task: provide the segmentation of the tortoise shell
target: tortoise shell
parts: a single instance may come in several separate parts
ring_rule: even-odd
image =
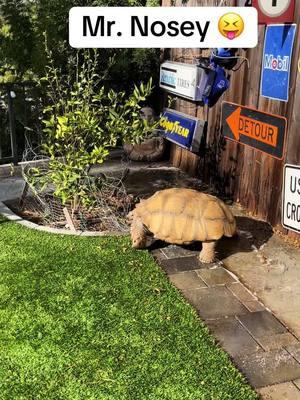
[[[171,243],[178,244],[187,244],[196,241],[200,241],[219,240],[223,235],[230,237],[234,235],[236,231],[236,224],[234,216],[227,206],[219,199],[213,196],[190,189],[173,188],[156,192],[155,194],[146,200],[142,200],[136,207],[134,211],[134,216],[140,218],[149,231],[153,234],[155,238]]]

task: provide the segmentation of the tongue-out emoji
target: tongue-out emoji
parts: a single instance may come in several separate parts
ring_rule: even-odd
[[[225,37],[230,40],[232,40],[239,36],[240,36],[244,29],[244,22],[241,16],[235,13],[229,13],[222,16],[219,21],[218,27],[221,34]]]
[[[228,39],[233,40],[235,38],[236,32],[237,31],[231,31],[227,32],[227,37]]]

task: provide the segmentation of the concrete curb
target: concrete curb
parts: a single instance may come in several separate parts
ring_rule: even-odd
[[[27,228],[54,234],[68,235],[88,237],[119,236],[124,236],[129,233],[125,233],[114,231],[105,231],[101,232],[97,231],[96,232],[88,231],[82,231],[72,232],[66,229],[53,228],[40,225],[34,223],[26,220],[16,214],[2,202],[0,202],[0,214],[9,220],[17,223]]]

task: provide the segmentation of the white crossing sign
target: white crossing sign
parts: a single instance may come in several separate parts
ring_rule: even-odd
[[[287,164],[284,167],[284,184],[283,188],[282,209],[282,225],[286,228],[300,233],[300,166]]]

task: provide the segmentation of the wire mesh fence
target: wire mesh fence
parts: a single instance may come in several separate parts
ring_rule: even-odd
[[[105,174],[100,172],[96,176],[92,176],[88,171],[82,174],[82,180],[81,184],[85,186],[89,194],[90,204],[89,206],[83,204],[80,200],[80,195],[76,202],[66,201],[64,204],[61,199],[55,195],[55,185],[50,185],[44,186],[43,182],[43,177],[49,173],[49,158],[41,156],[38,149],[34,149],[27,140],[27,146],[24,152],[22,162],[22,174],[26,184],[22,197],[19,202],[20,211],[28,217],[38,223],[48,225],[53,227],[74,229],[82,231],[109,231],[128,232],[128,227],[126,220],[126,216],[133,206],[134,200],[132,195],[127,194],[124,181],[128,172],[128,162],[124,160],[120,162],[120,167],[123,173],[119,176],[114,176]],[[34,186],[30,178],[32,169],[38,168],[39,176],[35,175]],[[71,227],[66,216],[66,211],[73,225]]]

